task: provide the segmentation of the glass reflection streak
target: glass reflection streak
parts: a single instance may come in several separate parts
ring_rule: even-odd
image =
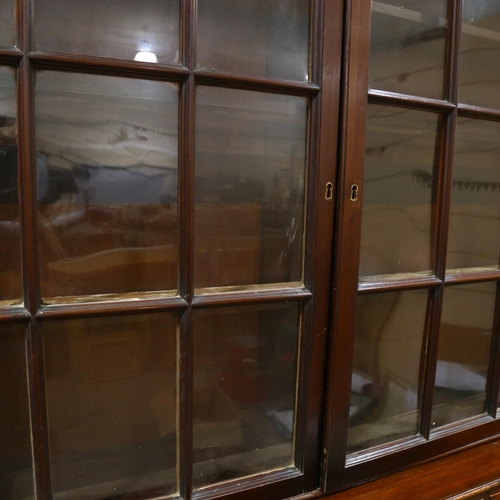
[[[376,89],[439,99],[443,99],[445,49],[448,23],[446,18],[447,14],[447,0],[384,0],[383,2],[372,1],[372,18],[369,84],[371,88]]]
[[[291,282],[296,285],[302,282],[303,237],[304,225],[308,102],[306,98],[275,95],[258,92],[206,87],[198,87],[197,100],[195,205],[195,284],[197,288],[225,286],[239,286]]]
[[[433,264],[431,260],[431,212],[435,179],[434,172],[438,166],[437,150],[440,143],[440,131],[439,114],[371,104],[368,108],[367,137],[364,183],[361,245],[360,277],[387,275],[399,273],[421,272],[430,275]]]
[[[296,303],[287,305],[268,305],[237,307],[195,311],[194,320],[194,399],[193,418],[194,474],[193,481],[196,487],[242,477],[271,469],[285,467],[293,464],[293,450],[300,311],[300,305]]]
[[[439,339],[434,396],[433,427],[438,427],[480,414],[485,411],[487,374],[492,334],[497,283],[493,282],[451,286],[445,289]]]
[[[417,434],[420,409],[418,405],[420,363],[421,357],[428,294],[427,290],[409,291],[358,296],[355,338],[354,364],[352,377],[348,450],[351,453]]]
[[[88,55],[133,60],[138,52],[148,52],[155,55],[156,61],[151,58],[145,62],[157,62],[165,64],[179,64],[179,23],[180,0],[144,0],[140,2],[133,0],[70,0],[37,0],[34,4],[35,27],[34,32],[34,47],[38,50],[63,53]]]
[[[160,487],[164,495],[177,491],[176,465],[177,433],[176,400],[177,396],[176,341],[177,319],[176,314],[150,314],[57,321],[48,321],[42,324],[44,344],[46,389],[52,480],[54,498],[90,500],[108,498]]]
[[[274,0],[268,3],[257,0],[236,1],[232,0],[198,0],[197,48],[197,66],[201,68],[209,68],[228,72],[280,78],[292,80],[307,81],[309,76],[309,41],[311,1],[306,0]]]
[[[19,216],[18,179],[18,155],[17,132],[16,99],[16,85],[14,73],[14,69],[4,67],[0,69],[0,243],[0,302],[13,304],[21,302],[22,293],[21,268],[20,231]]]
[[[49,301],[51,297],[167,290],[177,290],[177,229],[178,225],[177,208],[177,87],[169,83],[89,75],[43,72],[36,76],[36,128],[38,203],[38,223],[41,263],[41,284],[43,297]]]

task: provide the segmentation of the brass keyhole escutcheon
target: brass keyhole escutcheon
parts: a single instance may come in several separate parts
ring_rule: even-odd
[[[333,199],[333,185],[331,182],[327,182],[326,185],[325,199],[329,201]]]
[[[358,201],[358,197],[359,187],[357,184],[353,184],[351,187],[351,201],[355,202]]]

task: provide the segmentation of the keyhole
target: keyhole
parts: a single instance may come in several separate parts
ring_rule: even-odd
[[[358,201],[358,195],[359,187],[357,184],[353,184],[351,187],[351,201],[355,202]]]
[[[327,200],[332,200],[333,196],[333,184],[330,182],[329,181],[326,185],[326,189],[325,198]]]

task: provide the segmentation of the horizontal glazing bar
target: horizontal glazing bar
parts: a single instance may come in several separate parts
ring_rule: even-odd
[[[403,274],[379,276],[371,276],[361,281],[358,286],[358,293],[364,293],[385,292],[389,291],[408,290],[429,287],[439,287],[443,282],[438,278],[434,276],[421,276],[420,273],[406,273],[408,274]]]
[[[459,116],[483,119],[490,120],[500,121],[500,110],[496,110],[489,108],[464,104],[458,104],[458,114]]]
[[[129,61],[102,57],[66,55],[55,53],[41,52],[31,52],[28,56],[33,65],[38,69],[47,69],[105,74],[121,74],[119,75],[147,79],[167,79],[173,81],[183,81],[189,76],[190,71],[184,67],[178,66],[162,65],[154,63],[135,61]]]
[[[300,82],[282,79],[265,77],[256,77],[227,73],[219,71],[202,69],[198,69],[193,72],[198,83],[222,86],[229,86],[239,88],[247,88],[253,90],[259,90],[269,92],[276,92],[294,95],[315,95],[320,91],[320,87],[315,84],[304,82]]]
[[[16,48],[10,48],[2,47],[4,48],[0,48],[0,63],[9,63],[19,61],[23,56],[23,52]]]
[[[467,269],[452,269],[447,272],[445,279],[445,284],[473,283],[478,282],[497,280],[500,280],[500,269],[482,268],[469,268]]]
[[[259,290],[247,290],[243,291],[240,289],[232,291],[213,293],[195,296],[192,305],[197,308],[216,307],[221,306],[241,304],[253,304],[265,302],[276,302],[294,300],[305,300],[311,298],[312,294],[309,290],[302,288],[303,289],[292,288],[272,289],[267,289]]]
[[[31,319],[31,315],[23,306],[15,305],[10,305],[8,306],[2,306],[0,309],[0,323],[5,322],[10,322],[21,321]]]
[[[178,297],[159,296],[155,298],[148,297],[144,298],[139,298],[141,294],[137,294],[137,298],[123,298],[118,300],[103,302],[67,303],[43,305],[37,313],[37,318],[63,318],[84,317],[115,314],[140,313],[157,311],[178,310],[186,309],[189,305],[182,298]]]
[[[436,99],[427,98],[379,90],[369,89],[368,99],[370,103],[385,104],[392,104],[392,105],[425,110],[443,112],[449,112],[455,109],[455,105],[447,101]]]

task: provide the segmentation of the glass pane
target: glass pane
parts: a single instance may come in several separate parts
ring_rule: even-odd
[[[444,80],[443,82],[447,28],[447,0],[385,0],[382,2],[372,1],[371,48],[369,82],[370,88],[434,98],[443,98]]]
[[[195,261],[195,282],[197,287],[211,287],[229,285],[244,285],[302,281],[302,269],[308,101],[304,98],[222,88],[199,87],[197,97],[196,154]]]
[[[464,0],[460,66],[459,101],[463,103],[495,108],[500,108],[500,68],[498,61],[500,50],[500,4],[495,0]]]
[[[448,246],[447,269],[457,269],[471,267],[493,267],[498,268],[500,247],[500,206],[498,202],[498,192],[500,188],[500,123],[459,117],[457,128],[453,185]]]
[[[0,3],[0,46],[16,46],[16,27],[15,4],[15,0],[2,0]]]
[[[178,98],[177,87],[170,83],[89,75],[49,72],[40,72],[36,81],[36,132],[41,289],[43,297],[167,290],[177,289],[178,212],[177,207],[177,120]]]
[[[3,500],[26,500],[33,497],[33,480],[29,412],[27,386],[25,342],[25,334],[23,326],[19,325],[12,326],[0,325],[0,365],[1,369],[0,384],[0,496]]]
[[[20,302],[22,294],[20,243],[18,184],[18,157],[16,111],[16,87],[14,70],[4,67],[0,67],[0,242],[0,301]]]
[[[486,393],[486,382],[493,322],[496,287],[496,282],[488,282],[448,287],[445,290],[439,340],[434,400],[433,425],[437,427],[483,413],[485,409]]]
[[[368,110],[366,158],[365,162],[360,272],[360,277],[398,273],[419,272],[431,274],[431,241],[434,171],[439,167],[439,146],[441,138],[440,118],[438,114],[370,104]]]
[[[418,400],[419,390],[419,376],[428,294],[427,290],[417,290],[358,296],[357,307],[354,360],[351,391],[350,418],[348,437],[348,452],[351,453],[402,438],[418,434],[419,410]]]
[[[146,0],[139,2],[132,0],[70,0],[37,0],[35,4],[34,46],[36,50],[136,60],[156,63],[175,64],[179,63],[179,22],[180,0]]]
[[[81,500],[108,498],[160,486],[166,494],[176,491],[176,400],[177,396],[176,351],[177,317],[172,314],[151,314],[147,315],[56,321],[43,323],[46,382],[53,489],[55,498],[77,498]]]
[[[294,411],[295,407],[300,308],[299,304],[235,307],[196,311],[194,323],[195,328],[194,343],[194,485],[198,487],[293,464]]]
[[[230,0],[198,0],[197,51],[197,66],[221,70],[221,71],[304,81],[308,81],[310,2],[303,0],[275,0],[271,1],[253,0],[238,1]]]

